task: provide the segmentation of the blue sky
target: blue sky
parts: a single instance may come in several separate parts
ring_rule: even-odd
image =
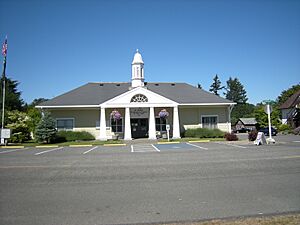
[[[89,82],[129,82],[131,77],[131,62],[136,49],[140,50],[145,63],[145,79],[149,82],[184,82],[194,85],[201,84],[204,89],[208,90],[214,76],[218,74],[224,86],[230,76],[238,78],[245,87],[250,103],[257,103],[267,99],[275,99],[285,89],[300,82],[300,1],[292,0],[248,0],[147,0],[113,0],[107,1],[85,0],[0,0],[0,38],[3,43],[6,33],[8,37],[7,76],[20,82],[19,88],[22,92],[22,98],[29,103],[36,98],[51,98]]]

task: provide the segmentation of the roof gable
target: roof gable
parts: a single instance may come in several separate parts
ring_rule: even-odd
[[[298,91],[288,98],[279,108],[282,109],[287,109],[295,107],[296,105],[300,103],[300,90],[298,90]]]
[[[239,121],[240,121],[245,125],[253,125],[257,124],[257,122],[255,118],[239,118],[238,122]]]
[[[138,87],[131,90],[113,98],[101,104],[101,106],[106,107],[117,107],[124,106],[129,104],[134,107],[135,106],[140,107],[141,105],[148,106],[153,104],[157,105],[160,104],[163,106],[167,106],[169,105],[173,106],[178,104],[176,102],[169,99],[154,92],[142,87]],[[146,97],[148,101],[144,102],[132,102],[132,98],[137,95],[142,95]]]

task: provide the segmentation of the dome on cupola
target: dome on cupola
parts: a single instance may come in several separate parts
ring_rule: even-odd
[[[134,60],[133,58],[132,64],[139,63],[144,63],[141,55],[139,52],[139,51],[137,48],[135,55],[134,56]]]

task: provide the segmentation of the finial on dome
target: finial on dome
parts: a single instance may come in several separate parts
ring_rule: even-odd
[[[136,48],[136,54],[135,52],[134,58],[132,64],[137,63],[144,63],[141,55],[138,48],[137,50]]]

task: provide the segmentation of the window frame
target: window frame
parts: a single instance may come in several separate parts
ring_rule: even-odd
[[[62,130],[69,131],[73,131],[75,126],[75,118],[71,117],[67,118],[67,117],[65,118],[56,118],[56,130],[58,131]],[[65,128],[58,128],[58,121],[61,120],[72,120],[72,127],[71,129]]]
[[[218,129],[219,117],[218,115],[201,115],[201,121],[200,121],[202,129],[203,128],[214,129]],[[203,126],[204,122],[203,124],[203,118],[212,118],[210,117],[215,117],[216,119],[216,123],[215,127],[209,126],[211,127],[205,127]]]
[[[121,122],[122,121],[120,125],[119,124],[113,125],[112,122],[113,121],[115,120],[112,118],[110,118],[109,122],[111,130],[111,132],[116,133],[123,133],[124,131],[124,117],[120,117]],[[115,130],[117,131],[113,131],[113,127],[115,126],[117,128],[117,127],[121,127],[121,131],[118,131],[118,129]]]
[[[164,119],[165,121],[165,123],[161,123],[161,119],[163,118],[157,117],[155,117],[155,130],[158,132],[167,132],[166,127],[166,126],[168,123],[167,124],[167,119]],[[156,120],[159,119],[160,123],[158,123],[157,125]],[[160,129],[158,131],[157,129],[158,125]],[[163,129],[164,128],[166,129]]]

